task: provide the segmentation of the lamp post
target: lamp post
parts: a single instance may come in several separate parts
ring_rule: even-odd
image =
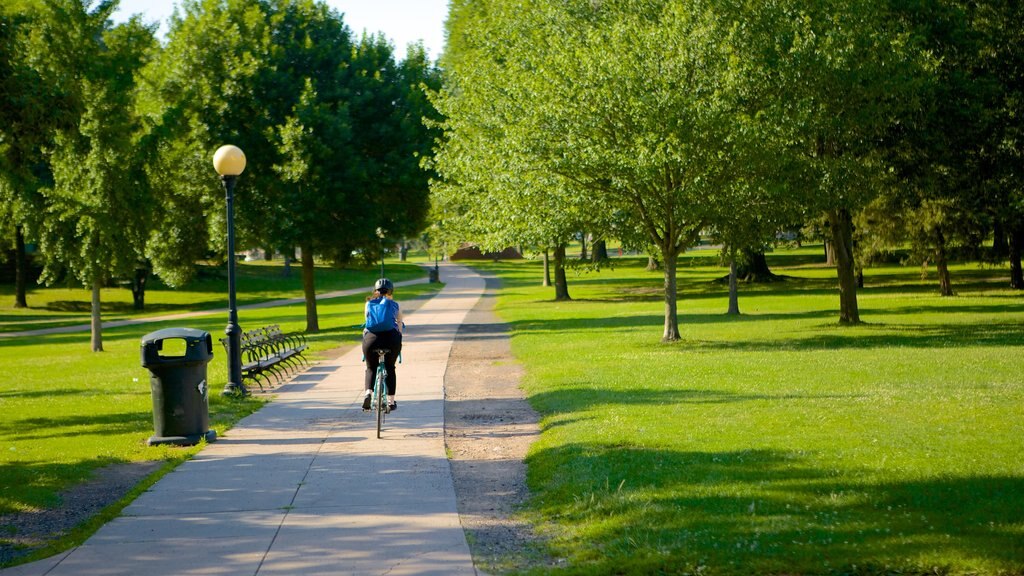
[[[235,285],[235,273],[233,195],[237,177],[244,171],[246,164],[245,156],[241,149],[231,144],[220,147],[215,153],[213,159],[214,168],[221,178],[226,195],[227,235],[229,319],[225,332],[228,338],[228,381],[222,393],[226,395],[233,394],[247,395],[248,391],[242,382],[241,367],[241,330],[238,324]]]

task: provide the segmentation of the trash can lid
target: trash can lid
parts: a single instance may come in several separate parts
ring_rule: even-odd
[[[142,340],[142,344],[148,344],[168,339],[177,338],[192,340],[199,340],[207,338],[209,336],[208,332],[202,330],[190,328],[168,328],[156,331],[143,336]]]

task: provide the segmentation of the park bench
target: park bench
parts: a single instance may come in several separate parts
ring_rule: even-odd
[[[240,338],[241,344],[242,378],[254,381],[263,392],[263,381],[272,386],[271,375],[279,384],[286,375],[309,364],[302,355],[309,348],[302,333],[283,333],[278,325],[269,325],[257,329],[243,332]],[[227,337],[219,339],[227,351],[229,346]]]

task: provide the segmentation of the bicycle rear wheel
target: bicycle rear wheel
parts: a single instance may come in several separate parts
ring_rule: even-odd
[[[387,408],[386,391],[386,373],[382,364],[378,368],[376,376],[376,380],[374,389],[376,398],[377,426],[377,439],[381,438],[381,431],[384,420],[384,416]]]

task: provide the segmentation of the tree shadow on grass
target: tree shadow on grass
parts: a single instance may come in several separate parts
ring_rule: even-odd
[[[626,390],[603,389],[580,386],[534,394],[530,396],[530,402],[547,415],[560,414],[570,414],[577,418],[580,411],[603,405],[637,406],[644,405],[656,406],[682,404],[695,405],[704,405],[762,401],[776,402],[800,400],[851,399],[862,397],[856,394],[794,394],[790,393],[776,394],[759,394],[735,393],[718,390],[685,389],[671,388],[633,388]],[[568,423],[560,419],[545,423],[545,429],[555,425],[564,425]]]
[[[531,503],[533,512],[562,526],[568,536],[552,554],[577,558],[567,573],[686,573],[704,565],[709,573],[740,574],[935,574],[947,569],[958,573],[970,571],[980,564],[1015,574],[1024,573],[1024,541],[1019,540],[1019,527],[1024,521],[1024,477],[988,475],[903,479],[894,474],[881,477],[829,470],[802,453],[777,450],[690,452],[582,442],[538,451],[528,458],[535,495]]]
[[[116,414],[96,415],[67,415],[53,418],[35,417],[9,420],[0,424],[0,438],[9,437],[21,441],[60,438],[78,438],[84,435],[92,434],[105,436],[139,432],[141,438],[145,436],[153,418],[151,412],[121,412]]]

